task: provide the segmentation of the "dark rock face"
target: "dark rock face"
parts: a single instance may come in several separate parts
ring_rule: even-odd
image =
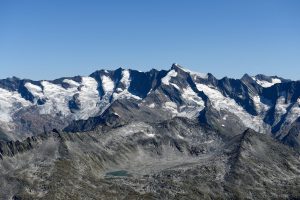
[[[300,118],[298,118],[292,125],[285,136],[284,135],[282,139],[283,143],[284,143],[292,147],[299,149],[300,147]]]
[[[35,138],[33,137],[31,138],[26,138],[28,139],[22,142],[18,141],[13,142],[15,141],[3,142],[2,140],[0,143],[0,158],[3,158],[3,156],[13,156],[16,154],[21,153],[25,151],[28,151],[33,148],[32,142],[33,143],[35,143]]]
[[[79,98],[79,95],[77,94],[75,94],[72,99],[68,102],[68,107],[70,108],[71,112],[73,112],[77,110],[80,110],[80,104],[81,104],[78,98]]]

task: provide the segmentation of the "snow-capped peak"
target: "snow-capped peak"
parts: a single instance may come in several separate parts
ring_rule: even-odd
[[[274,84],[281,83],[282,81],[282,80],[276,77],[269,77],[262,75],[258,75],[256,76],[252,76],[252,79],[258,84],[265,88],[267,88],[273,86]]]
[[[137,109],[147,112],[151,119],[151,112],[160,112],[154,116],[171,117],[178,116],[188,118],[199,117],[201,111],[205,109],[213,109],[215,116],[220,117],[216,120],[226,127],[230,126],[230,119],[242,121],[242,126],[253,128],[260,132],[271,130],[272,123],[280,123],[282,117],[287,116],[288,121],[284,121],[283,127],[292,123],[300,116],[299,107],[299,83],[291,81],[292,86],[279,87],[274,90],[268,88],[273,85],[288,81],[275,76],[270,77],[262,75],[252,76],[245,75],[243,81],[227,78],[221,79],[211,78],[212,74],[204,74],[190,71],[174,63],[169,71],[152,70],[145,73],[120,68],[116,70],[105,71],[103,70],[97,71],[87,77],[78,77],[57,79],[53,81],[35,81],[16,79],[8,79],[0,80],[0,123],[12,123],[19,130],[23,129],[17,126],[25,126],[28,130],[28,124],[33,124],[37,118],[45,118],[35,126],[43,130],[45,126],[56,126],[58,122],[49,125],[48,119],[59,119],[63,127],[73,120],[84,120],[101,115],[116,103],[130,102],[130,106],[137,105]],[[266,89],[263,90],[259,87],[253,87],[253,80]],[[264,123],[268,117],[274,121]],[[122,110],[117,112],[122,117]],[[276,112],[268,112],[273,108]],[[272,114],[276,116],[266,116]]]
[[[188,73],[192,76],[196,76],[202,79],[206,79],[208,78],[208,74],[206,73],[195,72],[187,69],[176,63],[173,64],[171,69],[178,70],[178,69],[187,73]]]

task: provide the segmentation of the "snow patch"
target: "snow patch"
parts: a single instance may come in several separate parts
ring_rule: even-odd
[[[101,77],[103,88],[103,89],[106,93],[111,92],[113,91],[115,86],[114,83],[109,76],[104,75],[102,76]]]
[[[255,77],[252,77],[252,79],[258,83],[260,85],[265,88],[267,88],[273,86],[275,84],[283,82],[279,79],[277,78],[273,78],[272,77],[271,82],[263,80],[260,80]]]
[[[119,139],[115,137],[129,137],[133,135],[134,134],[143,132],[142,133],[149,137],[156,136],[152,133],[156,133],[155,132],[151,126],[143,122],[139,122],[135,123],[132,123],[122,127],[112,130],[113,133],[116,133],[111,135],[111,138],[112,136],[114,140],[115,140]]]
[[[292,107],[287,116],[286,119],[285,123],[288,124],[290,124],[297,120],[300,116],[300,105],[297,101]]]
[[[68,84],[72,87],[76,87],[80,86],[80,83],[76,82],[73,80],[68,79],[64,79],[63,82]]]
[[[96,115],[99,111],[100,110],[99,106],[100,102],[100,98],[98,90],[98,84],[96,80],[94,78],[90,77],[82,77],[82,80],[79,93],[78,92],[79,96],[78,98],[80,103],[80,109],[78,113],[76,113],[76,118],[79,119],[87,119],[92,116]]]
[[[12,116],[14,113],[23,108],[32,105],[30,101],[28,101],[21,97],[21,96],[18,92],[14,91],[12,92],[5,89],[0,88],[0,121],[3,122],[11,122],[13,121]]]
[[[184,137],[178,134],[177,137],[181,139],[184,139]]]
[[[209,140],[204,142],[205,144],[209,144],[214,142],[214,140]]]
[[[177,116],[185,117],[190,119],[198,117],[201,110],[202,112],[203,108],[204,107],[199,107],[184,105],[186,106],[181,106],[180,109],[179,114],[178,112]]]
[[[124,84],[126,88],[128,88],[130,84],[131,80],[130,79],[130,75],[129,70],[123,70],[122,73],[122,77],[120,81],[120,82]]]
[[[168,72],[166,76],[162,79],[162,83],[166,85],[169,85],[170,81],[172,77],[176,77],[177,76],[177,72],[174,70],[172,70]]]
[[[87,119],[92,116],[93,116],[99,112],[99,105],[100,99],[99,94],[97,89],[98,85],[97,81],[91,77],[82,77],[81,83],[78,83],[72,80],[65,79],[63,82],[67,83],[72,87],[65,89],[60,85],[56,84],[46,81],[42,81],[41,83],[44,89],[43,92],[38,95],[36,94],[35,96],[46,99],[45,104],[39,106],[40,114],[49,114],[53,116],[59,115],[64,116],[73,116],[75,120],[82,119]],[[71,113],[69,106],[69,101],[72,100],[74,95],[78,94],[79,110],[75,113]]]
[[[148,106],[148,107],[153,108],[155,108],[155,104],[153,103],[149,105]]]
[[[168,101],[170,102],[165,102],[164,107],[166,109],[172,112],[173,113],[178,113],[177,106],[177,104],[173,102]]]
[[[43,96],[46,100],[45,104],[41,106],[40,107],[40,114],[49,114],[53,116],[57,114],[64,116],[70,115],[71,114],[68,106],[68,102],[72,99],[72,97],[77,90],[77,88],[70,88],[66,89],[59,85],[54,84],[47,81],[42,81],[41,83],[44,89],[43,92]]]
[[[28,83],[24,83],[26,84],[24,85],[33,96],[38,97],[44,96],[43,95],[43,91],[41,87],[37,85],[35,85],[29,82],[26,82]]]
[[[113,115],[120,117],[118,113],[114,112]]]
[[[183,88],[183,91],[181,95],[183,99],[188,103],[186,104],[197,104],[195,105],[200,106],[204,108],[205,103],[204,102],[201,97],[200,97],[194,92],[190,86],[186,87],[188,88]]]
[[[199,91],[203,91],[208,97],[209,98],[212,105],[216,110],[220,112],[221,110],[228,111],[233,114],[237,116],[245,126],[246,127],[251,128],[256,131],[260,132],[265,129],[265,125],[263,121],[259,116],[255,116],[251,115],[235,102],[235,100],[227,97],[223,96],[221,92],[216,89],[203,84],[196,84],[197,88]]]
[[[120,88],[117,88],[116,91],[118,93],[122,92],[124,90]]]
[[[290,105],[290,104],[285,102],[286,100],[284,96],[280,96],[277,100],[275,107],[275,112],[276,116],[280,116],[284,115],[287,111],[287,109]]]
[[[142,99],[138,96],[134,95],[128,91],[128,89],[130,85],[131,81],[130,77],[130,73],[129,70],[123,70],[122,73],[122,77],[120,81],[120,82],[124,84],[125,88],[124,90],[120,88],[117,88],[116,91],[118,92],[113,94],[113,98],[114,100],[119,99],[125,98],[128,99],[132,98],[137,100],[141,100]]]
[[[145,133],[146,136],[151,138],[155,137],[155,134],[153,133]]]
[[[179,91],[180,91],[180,90],[179,86],[175,85],[177,84],[171,83],[171,85]]]
[[[260,96],[256,95],[257,96],[253,96],[252,99],[254,103],[254,105],[256,109],[258,112],[259,113],[261,114],[266,112],[270,107],[267,105],[261,102],[261,100]]]

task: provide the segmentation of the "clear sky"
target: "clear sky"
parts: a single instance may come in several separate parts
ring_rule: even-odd
[[[254,74],[263,73],[269,75],[277,75],[293,79],[300,79],[300,0],[294,0],[128,0],[0,0],[0,78],[15,76],[34,79],[52,79],[64,76],[87,75],[98,69],[131,68],[146,71],[152,68],[163,69],[168,69],[172,63],[176,62],[192,70],[200,72],[210,72],[219,78],[225,76],[239,78],[245,73]]]

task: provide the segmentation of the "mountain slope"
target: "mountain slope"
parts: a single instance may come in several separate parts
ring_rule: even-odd
[[[0,90],[1,94],[0,101],[1,109],[0,122],[5,136],[1,137],[12,140],[23,139],[28,136],[42,134],[49,132],[53,129],[71,131],[91,130],[110,118],[107,116],[114,116],[122,121],[132,121],[137,120],[146,121],[160,121],[170,119],[175,116],[186,117],[192,119],[198,118],[201,122],[217,128],[226,135],[234,133],[239,133],[250,128],[262,133],[271,133],[278,139],[283,137],[300,115],[300,82],[287,80],[282,78],[259,75],[253,77],[246,74],[240,79],[231,79],[226,77],[218,80],[211,74],[202,74],[189,71],[174,63],[170,70],[142,72],[120,68],[114,71],[101,70],[93,73],[87,77],[80,77],[62,78],[52,81],[40,81],[22,80],[15,78],[0,80]]]
[[[99,70],[86,77],[79,76],[46,81],[22,80],[14,77],[0,81],[0,199],[164,199],[300,199],[300,136],[300,82],[288,80],[276,76],[270,77],[264,75],[250,76],[246,74],[240,79],[223,78],[218,80],[211,74],[204,74],[192,72],[174,63],[169,70],[142,72],[121,68],[111,71]]]
[[[1,144],[0,149],[3,155],[0,165],[1,172],[0,185],[1,193],[0,198],[5,199],[12,197],[22,199],[160,199],[256,199],[296,199],[300,197],[300,170],[299,153],[268,136],[249,129],[229,139],[222,136],[210,128],[199,126],[198,122],[182,118],[175,118],[159,123],[132,123],[117,128],[100,130],[82,133],[52,133],[46,136],[39,136],[20,142]]]

